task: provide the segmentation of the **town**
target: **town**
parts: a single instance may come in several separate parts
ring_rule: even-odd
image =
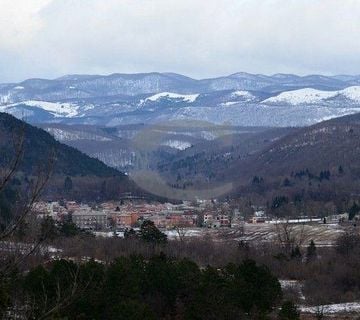
[[[178,237],[180,229],[183,235],[190,236],[195,235],[202,230],[219,230],[242,229],[246,224],[261,234],[262,226],[272,226],[283,223],[287,223],[312,226],[313,230],[316,226],[323,225],[337,227],[354,224],[358,219],[357,215],[350,221],[348,213],[336,214],[325,217],[304,215],[285,219],[268,215],[264,206],[251,206],[252,212],[247,214],[223,201],[210,200],[184,201],[175,204],[171,203],[150,202],[142,199],[133,198],[129,196],[119,201],[109,201],[91,204],[72,201],[40,201],[35,204],[33,212],[38,218],[51,218],[57,225],[66,222],[71,222],[79,229],[92,233],[97,236],[114,237],[124,237],[126,231],[139,229],[144,220],[151,220],[156,227],[165,233],[170,239]]]
[[[204,201],[192,202],[184,201],[180,204],[162,203],[155,202],[151,203],[140,200],[123,200],[119,201],[109,201],[94,205],[85,204],[74,201],[59,201],[49,202],[41,201],[36,203],[34,207],[34,213],[39,217],[50,217],[56,222],[60,223],[66,221],[70,221],[76,225],[79,229],[97,232],[115,231],[119,235],[123,235],[123,232],[127,229],[139,227],[144,220],[151,220],[158,229],[169,230],[176,228],[186,228],[205,227],[210,228],[231,227],[233,213],[224,213],[224,204],[219,205],[213,201]]]

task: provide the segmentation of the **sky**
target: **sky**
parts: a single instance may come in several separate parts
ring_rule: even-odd
[[[176,72],[196,78],[204,78],[230,74],[241,71],[266,74],[283,73],[310,74],[360,74],[360,0],[0,0],[0,82],[17,82],[31,77],[52,78],[75,73],[98,74],[148,72]]]

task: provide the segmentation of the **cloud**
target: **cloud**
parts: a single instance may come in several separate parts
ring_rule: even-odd
[[[5,80],[19,79],[34,76],[52,77],[67,73],[93,73],[171,71],[182,73],[197,77],[205,77],[243,71],[262,73],[291,72],[298,73],[360,73],[360,44],[358,33],[360,29],[360,1],[355,0],[192,0],[33,0],[0,0],[2,7],[4,2],[5,12],[0,13],[0,60],[0,64]],[[6,12],[16,17],[13,21]],[[3,31],[6,25],[10,25],[9,30]]]
[[[40,11],[48,5],[51,0],[0,0],[0,50],[19,50],[25,46],[28,45],[34,35],[39,32],[42,26],[42,22],[39,15]]]

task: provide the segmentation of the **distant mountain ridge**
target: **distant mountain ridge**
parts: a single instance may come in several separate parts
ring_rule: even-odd
[[[9,113],[32,123],[88,124],[112,127],[125,124],[152,123],[175,120],[203,120],[218,124],[227,123],[239,126],[274,126],[278,127],[310,125],[328,119],[360,112],[360,76],[326,76],[318,75],[300,76],[289,74],[276,74],[271,76],[239,72],[228,76],[199,80],[173,73],[155,73],[96,75],[68,75],[53,80],[41,79],[29,79],[19,83],[0,85],[0,111]]]
[[[221,77],[197,80],[186,76],[174,73],[162,73],[155,72],[151,73],[125,74],[116,73],[108,75],[66,75],[52,80],[46,79],[30,79],[17,83],[0,85],[0,93],[2,97],[2,101],[15,102],[26,99],[53,101],[57,100],[119,95],[136,95],[169,91],[180,93],[202,93],[225,90],[260,90],[266,92],[274,92],[307,87],[311,87],[326,90],[342,89],[351,86],[360,85],[360,76],[347,76],[343,75],[335,76],[312,75],[304,76],[299,76],[291,74],[275,74],[271,76],[241,72]]]

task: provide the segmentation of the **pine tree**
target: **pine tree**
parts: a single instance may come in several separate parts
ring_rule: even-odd
[[[353,220],[356,214],[360,211],[360,208],[354,201],[353,204],[349,210],[349,220]]]
[[[167,241],[167,236],[156,227],[153,221],[147,220],[146,220],[141,224],[140,235],[141,237],[144,241],[152,243],[166,243]]]

